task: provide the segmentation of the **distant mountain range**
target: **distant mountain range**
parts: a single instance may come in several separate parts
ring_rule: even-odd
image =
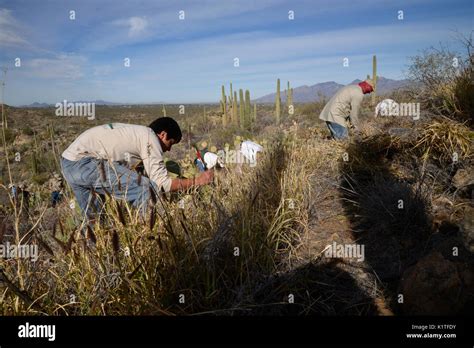
[[[302,86],[293,88],[293,102],[300,103],[314,102],[319,100],[321,96],[329,98],[337,92],[340,88],[344,87],[344,85],[331,81],[329,82],[324,82],[309,86]],[[399,88],[403,88],[410,84],[410,80],[395,80],[379,76],[377,83],[377,93],[381,95],[389,93]],[[139,104],[131,103],[122,103],[110,102],[102,100],[97,100],[93,101],[72,101],[76,103],[95,103],[95,105],[115,106],[126,105],[143,105],[166,104],[168,103],[159,102]],[[274,103],[275,99],[276,93],[272,93],[251,101],[253,102],[262,103]],[[53,104],[34,102],[33,104],[19,106],[26,108],[41,108],[54,107],[56,104]],[[286,100],[286,90],[281,91],[281,97],[282,101]],[[349,84],[356,84],[362,81],[357,79]]]
[[[34,103],[27,105],[22,105],[18,107],[33,108],[44,108],[54,106],[51,104],[35,102]]]
[[[118,103],[110,102],[102,100],[97,100],[93,101],[72,101],[74,103],[95,103],[95,105],[125,105],[122,103]],[[20,107],[29,108],[41,108],[54,107],[55,105],[56,104],[52,104],[35,102],[34,103],[20,106]],[[64,101],[58,101],[62,103]],[[69,102],[71,102],[70,101],[66,101]]]
[[[341,88],[345,86],[343,85],[332,81],[315,84],[311,86],[302,86],[293,88],[293,101],[297,103],[301,103],[314,102],[319,100],[321,96],[329,98],[337,92]],[[383,77],[379,77],[377,81],[377,93],[381,95],[389,93],[399,88],[407,86],[410,82],[409,80],[395,80]],[[275,101],[276,93],[272,93],[261,97],[253,101],[259,103],[274,103]],[[282,101],[286,100],[286,90],[281,92],[281,97]],[[357,79],[349,84],[356,84],[362,81]]]

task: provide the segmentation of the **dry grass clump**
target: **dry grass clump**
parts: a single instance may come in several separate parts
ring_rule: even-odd
[[[426,161],[430,158],[435,160],[440,164],[452,164],[453,162],[470,159],[472,155],[472,149],[474,137],[474,132],[464,125],[454,121],[448,120],[435,121],[423,128],[413,148],[421,151],[423,160]]]

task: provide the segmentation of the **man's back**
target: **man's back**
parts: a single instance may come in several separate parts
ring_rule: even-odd
[[[322,120],[336,123],[342,126],[346,126],[346,118],[350,116],[353,123],[357,123],[358,121],[357,115],[359,106],[363,98],[363,93],[359,85],[349,85],[342,88],[331,98],[322,111],[319,117]]]
[[[75,161],[85,157],[91,157],[104,159],[108,159],[114,161],[126,161],[129,156],[140,157],[140,146],[144,142],[154,140],[157,144],[158,142],[151,129],[145,126],[120,123],[112,123],[91,128],[80,134],[70,146],[63,152],[62,156],[68,160]]]
[[[62,156],[69,161],[78,161],[85,157],[92,157],[98,159],[105,159],[115,162],[125,162],[134,163],[142,160],[147,174],[160,188],[162,185],[165,191],[170,191],[171,180],[168,176],[163,158],[163,151],[158,139],[151,128],[145,126],[120,123],[113,123],[94,127],[80,134],[76,140],[63,152]]]

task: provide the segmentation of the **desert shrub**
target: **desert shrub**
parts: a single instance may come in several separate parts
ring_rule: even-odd
[[[12,144],[16,136],[16,132],[12,129],[8,128],[4,130],[5,134],[5,141],[7,145]],[[1,136],[0,138],[2,138]],[[2,142],[3,144],[3,141]]]
[[[408,71],[409,78],[416,82],[415,87],[412,91],[413,96],[429,110],[436,115],[443,115],[456,120],[473,124],[474,104],[474,86],[472,82],[473,56],[472,52],[473,44],[472,32],[469,37],[461,37],[461,41],[466,49],[466,54],[461,54],[453,51],[443,46],[439,48],[431,48],[424,50],[418,55],[410,58],[411,62]]]
[[[384,97],[387,98],[392,99],[399,103],[402,102],[408,103],[409,102],[417,102],[417,100],[410,89],[410,88],[405,87],[403,88],[399,88],[392,91]]]
[[[327,101],[326,99],[323,99],[317,102],[301,104],[302,105],[297,105],[296,110],[296,114],[304,116],[309,117],[312,119],[318,119],[319,115],[323,109]]]
[[[33,136],[34,134],[34,132],[32,128],[28,126],[27,126],[23,128],[22,127],[21,131],[24,135]]]

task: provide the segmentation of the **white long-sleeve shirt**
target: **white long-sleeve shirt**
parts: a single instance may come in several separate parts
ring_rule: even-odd
[[[359,111],[364,95],[360,86],[358,85],[349,85],[340,89],[336,93],[328,102],[323,109],[319,117],[320,120],[336,123],[347,128],[346,119],[348,116],[357,131],[359,124]]]
[[[112,161],[127,162],[132,164],[141,160],[143,161],[145,171],[150,179],[155,182],[159,189],[169,193],[171,186],[171,179],[168,175],[163,157],[163,152],[158,138],[151,128],[145,126],[119,123],[112,123],[91,128],[79,135],[76,139],[62,154],[63,157],[71,161],[77,161],[85,157],[91,157],[105,159]]]

